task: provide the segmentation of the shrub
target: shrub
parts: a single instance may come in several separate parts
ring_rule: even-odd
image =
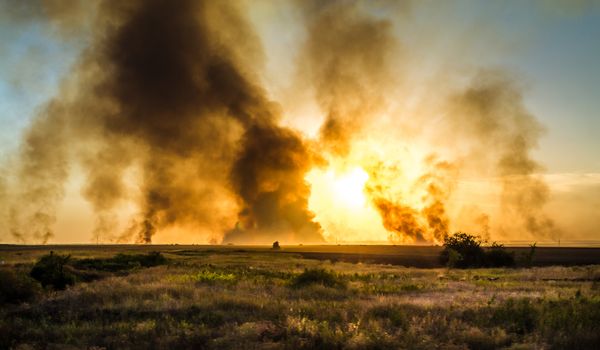
[[[71,258],[71,255],[62,255],[51,253],[42,257],[41,257],[31,270],[30,275],[32,277],[41,283],[43,287],[50,286],[58,290],[62,290],[66,288],[66,286],[74,284],[75,280],[75,277],[71,270],[67,265]]]
[[[508,252],[505,249],[503,245],[498,244],[494,242],[490,248],[485,254],[485,262],[486,266],[491,267],[511,267],[515,265],[514,253]]]
[[[443,264],[453,267],[463,268],[483,266],[485,254],[481,244],[484,242],[477,236],[459,232],[451,236],[445,236],[443,246],[444,248],[441,254],[440,259]]]
[[[534,243],[530,245],[530,248],[528,252],[520,254],[519,259],[519,264],[526,267],[530,267],[532,266],[535,255],[536,249],[536,244],[538,244],[534,242]]]
[[[515,265],[514,254],[506,251],[503,245],[494,242],[490,248],[486,251],[482,246],[484,242],[479,236],[458,232],[451,236],[446,236],[444,239],[443,250],[440,256],[441,262],[449,267],[466,268],[480,267],[484,266],[491,267],[510,267]]]
[[[462,260],[462,255],[455,250],[451,248],[447,248],[447,260],[446,265],[449,267],[457,267],[458,263]]]
[[[0,269],[0,304],[9,303],[18,303],[32,300],[35,297],[40,293],[41,289],[38,283],[26,274],[21,272],[2,268],[4,269]]]
[[[315,284],[319,284],[328,287],[337,287],[344,288],[346,285],[346,281],[342,279],[339,275],[332,271],[330,271],[323,269],[317,268],[315,269],[305,269],[304,272],[296,276],[292,281],[292,286],[297,287],[302,287],[311,285]]]

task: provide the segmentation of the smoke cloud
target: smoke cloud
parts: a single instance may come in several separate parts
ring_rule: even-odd
[[[125,195],[123,176],[128,167],[135,165],[141,168],[139,215],[124,234],[124,238],[133,235],[138,242],[149,243],[158,229],[178,224],[201,226],[220,226],[229,220],[214,212],[213,203],[228,196],[239,203],[238,225],[234,235],[237,241],[254,240],[253,236],[259,232],[279,230],[283,236],[314,241],[322,240],[319,228],[306,208],[309,191],[303,177],[311,162],[305,142],[297,132],[278,126],[278,110],[249,72],[252,68],[237,60],[243,53],[223,36],[234,29],[210,27],[215,24],[244,28],[249,27],[236,7],[196,1],[183,1],[174,6],[168,1],[131,1],[120,5],[103,3],[99,10],[93,43],[84,53],[73,73],[75,96],[67,101],[67,91],[52,100],[28,131],[21,151],[18,187],[23,192],[11,210],[16,216],[12,230],[15,237],[25,236],[24,227],[36,239],[47,240],[52,234],[56,204],[62,197],[73,153],[77,154],[88,178],[81,194],[89,200],[98,216],[95,236],[101,235],[111,227],[111,211]],[[254,36],[238,30],[236,40],[254,42]],[[210,17],[219,14],[221,20]]]
[[[549,188],[536,173],[543,168],[530,156],[545,128],[526,110],[518,83],[501,70],[482,70],[461,86],[426,81],[417,89],[404,69],[409,62],[410,48],[402,46],[388,11],[398,16],[407,12],[407,6],[383,2],[372,5],[354,1],[303,1],[292,4],[300,12],[305,38],[295,38],[299,51],[294,59],[297,71],[292,87],[311,91],[323,117],[317,137],[310,139],[300,131],[284,126],[285,108],[273,100],[261,78],[266,59],[243,2],[140,0],[117,3],[100,1],[23,1],[14,6],[1,1],[2,8],[10,8],[13,22],[45,21],[61,36],[69,38],[86,33],[85,48],[55,96],[43,107],[25,133],[16,160],[0,181],[0,196],[7,226],[14,240],[46,242],[54,236],[58,205],[64,200],[66,184],[79,174],[82,178],[81,194],[95,214],[93,240],[150,243],[158,232],[175,228],[201,233],[207,242],[269,243],[273,241],[315,243],[324,241],[322,228],[309,208],[311,188],[305,177],[313,169],[343,164],[342,168],[362,167],[369,175],[363,193],[393,243],[437,243],[458,227],[455,212],[466,213],[486,237],[494,229],[503,235],[517,226],[534,237],[555,237],[559,232],[554,222],[545,215],[544,208],[549,199]],[[501,224],[492,227],[489,211],[453,200],[465,172],[475,168],[492,177],[500,184]],[[414,140],[425,140],[434,133],[444,146],[419,152],[417,165],[402,157],[398,151]],[[119,214],[124,203],[135,203],[136,213],[120,228]],[[419,99],[407,92],[414,88],[431,97]],[[377,143],[390,134],[392,146]],[[407,125],[423,126],[403,129]]]

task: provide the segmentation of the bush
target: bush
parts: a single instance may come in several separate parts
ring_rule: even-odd
[[[0,304],[9,303],[17,303],[29,301],[36,297],[40,293],[41,289],[38,283],[26,274],[21,272],[2,268],[4,269],[0,269]]]
[[[51,252],[49,254],[44,256],[35,264],[30,273],[30,276],[40,282],[44,288],[47,286],[51,286],[57,290],[64,290],[66,286],[74,284],[76,279],[70,268],[66,266],[72,257],[69,255],[62,255]]]
[[[488,267],[511,267],[515,265],[515,261],[514,254],[506,251],[503,245],[494,242],[490,248],[486,251],[482,246],[484,242],[479,236],[458,232],[451,236],[446,236],[444,239],[443,250],[440,256],[441,262],[449,267],[465,268]]]
[[[318,269],[305,269],[304,272],[296,276],[292,281],[292,286],[297,287],[302,287],[311,285],[315,284],[319,284],[328,287],[334,287],[345,288],[346,282],[337,274],[335,272],[317,268]]]
[[[519,265],[526,267],[530,267],[533,265],[533,261],[535,256],[537,243],[534,242],[534,243],[530,245],[530,248],[528,252],[520,254],[519,259]]]
[[[511,267],[515,266],[515,260],[514,253],[508,252],[505,249],[503,245],[498,244],[494,242],[489,250],[485,254],[485,262],[486,266],[491,267]]]
[[[451,267],[463,268],[474,267],[478,267],[483,265],[485,256],[484,249],[480,246],[483,242],[478,236],[470,235],[466,233],[458,232],[451,236],[445,236],[443,246],[444,248],[440,257],[442,263]]]

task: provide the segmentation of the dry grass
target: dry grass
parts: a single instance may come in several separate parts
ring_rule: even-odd
[[[0,312],[0,348],[144,349],[229,348],[383,349],[396,348],[423,349],[439,348],[458,349],[533,348],[597,348],[600,340],[600,267],[553,267],[526,269],[490,269],[460,270],[407,268],[385,265],[338,263],[305,259],[295,255],[266,252],[229,251],[171,252],[165,254],[171,261],[169,265],[137,270],[126,276],[112,277],[89,283],[80,283],[62,292],[47,292],[30,303],[3,306]],[[310,283],[300,286],[293,284],[305,269],[324,269],[344,283]],[[35,260],[33,255],[4,258],[22,267]],[[114,252],[88,253],[84,256],[112,256]]]

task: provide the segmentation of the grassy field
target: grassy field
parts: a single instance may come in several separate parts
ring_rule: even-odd
[[[1,270],[26,275],[35,262],[52,248],[56,254],[69,253],[74,261],[93,258],[108,259],[118,253],[139,254],[157,250],[168,259],[167,263],[152,267],[137,266],[119,271],[108,269],[102,259],[79,263],[80,268],[99,269],[93,281],[80,281],[63,291],[41,290],[28,302],[2,304],[0,314],[0,349],[251,349],[255,348],[354,349],[500,349],[600,349],[600,265],[587,265],[566,267],[550,266],[514,269],[473,269],[419,268],[377,263],[377,256],[393,256],[401,248],[391,247],[342,248],[290,247],[277,252],[266,248],[189,246],[48,246],[30,247],[0,246]],[[341,261],[338,254],[363,255],[358,263]],[[417,252],[433,260],[439,251],[432,247],[426,247]]]

